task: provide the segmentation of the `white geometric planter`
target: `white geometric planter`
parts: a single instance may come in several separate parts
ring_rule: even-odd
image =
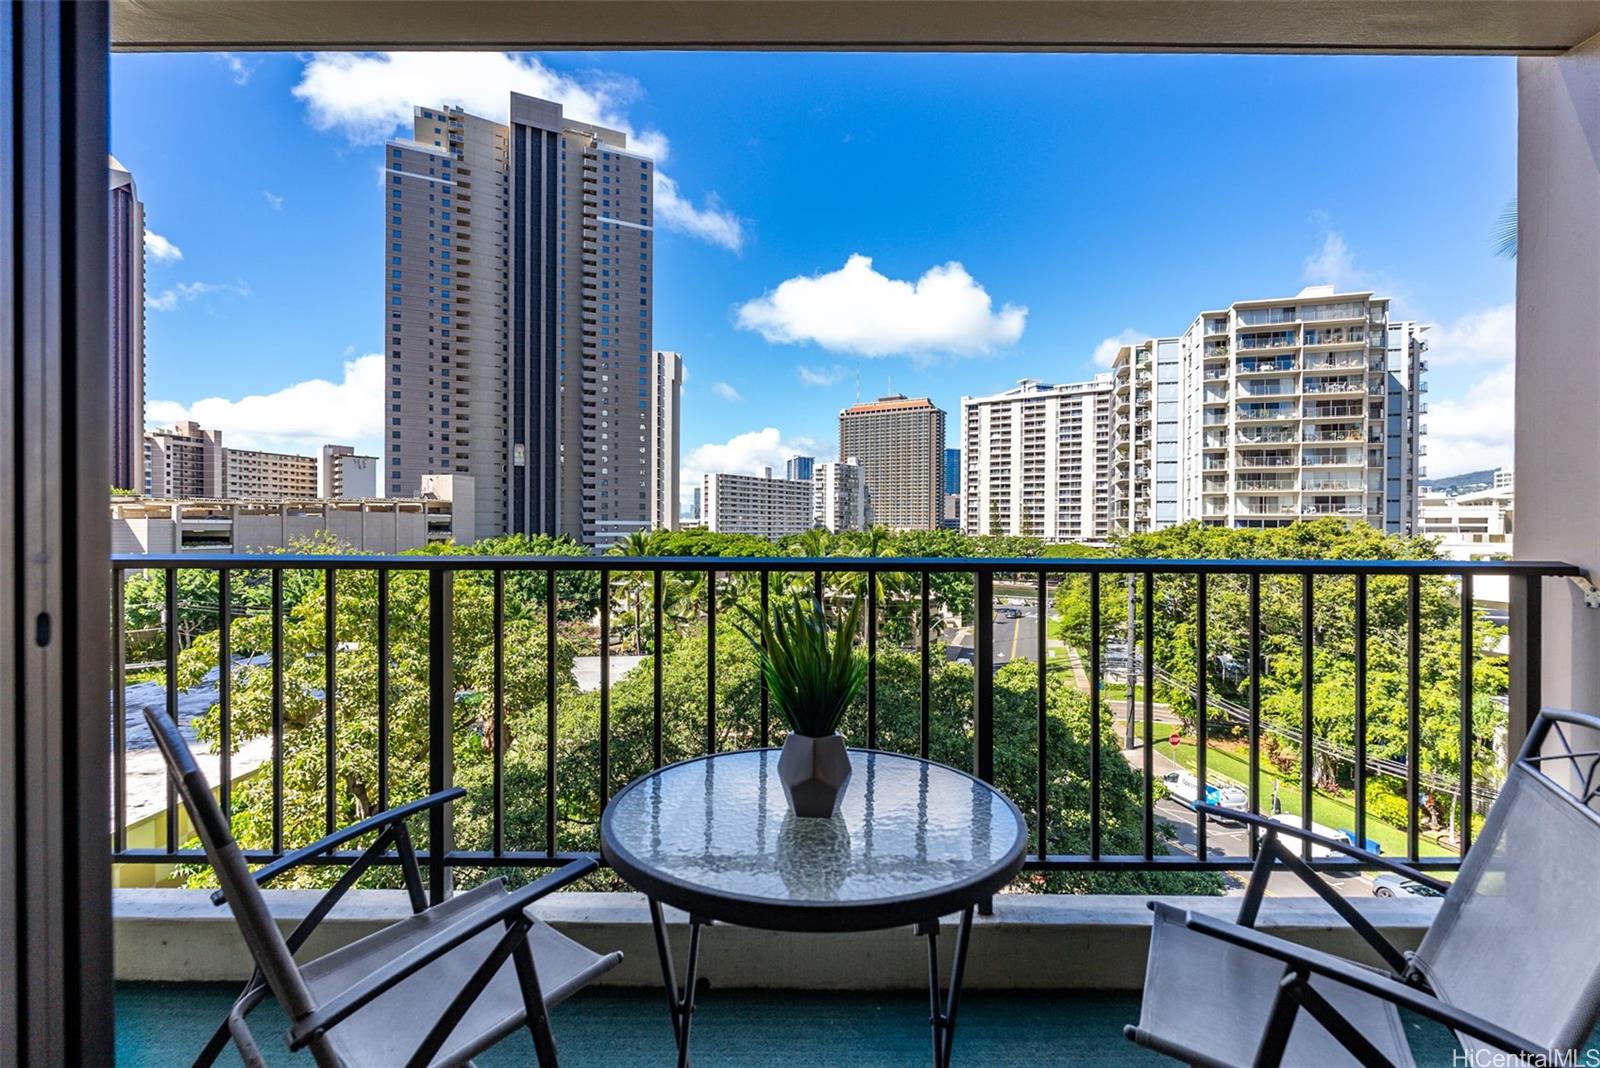
[[[778,764],[779,777],[792,812],[799,817],[829,817],[833,815],[851,776],[851,765],[843,737],[836,733],[826,737],[812,738],[790,733],[785,740]]]

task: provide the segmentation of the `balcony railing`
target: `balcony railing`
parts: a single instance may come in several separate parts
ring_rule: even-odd
[[[149,570],[165,576],[159,645],[166,713],[178,721],[181,678],[198,679],[193,662],[180,663],[183,611],[238,620],[242,586],[266,592],[252,610],[269,621],[254,632],[264,648],[234,652],[231,625],[215,631],[215,721],[221,805],[236,820],[232,767],[241,713],[269,726],[270,752],[254,774],[272,800],[248,812],[245,856],[251,863],[271,863],[298,845],[284,815],[286,789],[320,789],[325,806],[314,822],[338,826],[340,736],[350,704],[373,709],[376,726],[360,762],[377,783],[369,805],[388,807],[391,766],[399,750],[425,754],[427,793],[450,787],[463,729],[477,731],[494,754],[477,811],[477,847],[456,848],[451,813],[435,808],[422,857],[435,898],[447,892],[453,868],[541,867],[596,853],[562,848],[570,820],[589,826],[598,811],[570,812],[561,786],[575,776],[596,784],[601,807],[625,777],[667,762],[666,718],[696,717],[706,753],[730,741],[766,746],[776,741],[764,679],[750,707],[719,708],[717,620],[731,596],[762,605],[795,585],[834,606],[861,598],[867,678],[854,741],[874,748],[886,742],[927,756],[934,730],[970,732],[973,773],[993,783],[999,733],[1028,730],[1034,795],[1015,798],[1030,816],[1034,845],[1026,866],[1035,871],[1216,871],[1249,869],[1252,857],[1220,855],[1206,848],[1207,821],[1195,818],[1196,851],[1171,855],[1156,823],[1156,660],[1165,656],[1155,611],[1194,621],[1192,663],[1209,666],[1188,683],[1201,740],[1213,725],[1233,724],[1248,744],[1250,811],[1261,812],[1263,739],[1269,735],[1297,747],[1303,812],[1310,813],[1318,759],[1347,760],[1353,767],[1355,839],[1368,836],[1365,784],[1380,773],[1403,778],[1408,859],[1427,868],[1454,868],[1459,856],[1419,852],[1419,806],[1425,791],[1478,800],[1489,795],[1466,760],[1456,775],[1423,770],[1420,728],[1424,583],[1456,582],[1460,646],[1458,752],[1473,752],[1488,740],[1475,736],[1475,576],[1509,576],[1515,603],[1527,606],[1512,651],[1512,707],[1538,709],[1538,673],[1516,659],[1539,647],[1541,580],[1580,573],[1574,565],[1536,562],[1225,560],[1094,558],[706,558],[196,554],[114,556],[114,763],[113,860],[120,864],[195,864],[204,856],[185,844],[170,795],[151,847],[129,840],[123,611],[130,574]],[[1066,853],[1051,850],[1051,787],[1066,776],[1066,755],[1045,745],[1053,708],[1046,626],[1033,627],[1034,707],[1019,718],[1015,690],[1007,690],[1003,720],[997,705],[996,587],[1050,604],[1057,584],[1087,577],[1086,693],[1098,694],[1109,670],[1101,652],[1123,632],[1109,621],[1124,579],[1138,590],[1137,639],[1156,634],[1156,656],[1144,655],[1138,717],[1139,830],[1135,852],[1112,852],[1101,838],[1106,761],[1119,746],[1110,716],[1087,715],[1086,850]],[[559,685],[562,628],[593,633],[603,654],[613,649],[618,604],[632,601],[635,636],[661,651],[667,626],[684,608],[666,603],[664,581],[679,574],[698,578],[694,618],[704,620],[705,667],[703,701],[665,707],[663,656],[650,657],[653,711],[645,729],[613,722],[611,655],[599,656],[598,718],[562,752],[558,706],[574,695]],[[1349,613],[1354,690],[1352,745],[1317,736],[1312,685],[1303,686],[1298,728],[1263,718],[1260,700],[1266,641],[1282,642],[1263,626],[1263,586],[1281,608],[1285,596],[1298,599],[1303,679],[1310,679],[1329,641],[1313,632],[1316,609]],[[973,640],[972,704],[956,724],[934,722],[934,656],[945,672],[946,651],[932,642],[934,609],[951,610],[953,591],[969,597]],[[1403,630],[1407,742],[1399,757],[1368,752],[1368,643],[1398,640]],[[542,782],[518,781],[511,789],[541,793],[542,820],[507,824],[507,721],[541,699]],[[902,683],[879,679],[890,609],[913,615],[912,637],[892,644],[918,662],[915,709],[887,739],[880,731],[880,697],[897,685],[896,700],[911,700]],[[541,608],[548,625],[528,655],[543,668],[532,681],[525,663],[513,679],[507,667],[507,627]],[[456,635],[466,617],[491,635],[474,670],[478,691],[458,688]],[[340,631],[341,592],[373,585],[376,601],[359,641]],[[1247,628],[1209,633],[1206,610],[1220,591],[1242,597]],[[312,731],[321,758],[287,767],[284,745],[291,711],[298,731]],[[1380,585],[1392,605],[1404,590],[1403,621],[1371,617],[1367,601]],[[394,693],[400,664],[427,675],[426,695]],[[341,658],[369,656],[373,673],[357,686],[336,670]],[[216,600],[196,605],[182,575],[214,576]],[[294,649],[287,638],[286,584],[298,585]],[[1226,661],[1243,698],[1230,702],[1216,694]],[[248,700],[234,691],[242,672],[257,673]],[[466,604],[456,605],[457,578],[474,576]],[[1207,783],[1206,746],[1199,746],[1195,775]],[[1350,868],[1349,860],[1312,858],[1318,868]],[[405,609],[390,609],[395,589],[405,593]],[[329,853],[323,862],[348,862],[352,855]]]

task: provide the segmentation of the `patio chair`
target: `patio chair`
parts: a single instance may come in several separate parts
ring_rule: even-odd
[[[382,812],[251,872],[209,785],[174,722],[148,707],[144,714],[221,886],[212,901],[229,905],[255,961],[255,971],[228,1016],[194,1063],[208,1066],[232,1038],[244,1062],[252,1068],[265,1065],[245,1018],[270,992],[289,1019],[289,1049],[310,1051],[319,1066],[460,1065],[524,1025],[530,1030],[541,1067],[558,1064],[546,1010],[619,963],[621,952],[599,955],[535,919],[527,910],[533,902],[596,868],[595,860],[578,860],[511,892],[499,878],[429,907],[406,820],[464,795],[461,789],[443,791]],[[414,915],[302,965],[293,955],[362,873],[392,848],[397,852]],[[375,837],[286,939],[280,932],[260,891],[261,885],[295,867],[327,856],[341,845],[375,833]]]
[[[1541,712],[1453,883],[1444,883],[1394,860],[1253,815],[1200,804],[1199,810],[1250,824],[1264,833],[1236,923],[1156,903],[1140,1021],[1124,1032],[1138,1044],[1196,1065],[1413,1065],[1399,1009],[1425,1016],[1453,1030],[1470,1063],[1576,1063],[1600,1016],[1600,914],[1593,895],[1600,882],[1600,817],[1595,810],[1600,753],[1590,744],[1575,748],[1566,727],[1600,733],[1600,718],[1564,711]],[[1438,913],[1415,952],[1401,953],[1283,841],[1284,835],[1355,858],[1354,868],[1389,870],[1444,893]],[[1386,967],[1376,969],[1253,930],[1268,877],[1278,863],[1303,879],[1371,946]]]

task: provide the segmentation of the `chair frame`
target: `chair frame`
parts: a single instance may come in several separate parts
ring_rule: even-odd
[[[292,1019],[287,1038],[291,1051],[310,1050],[319,1065],[337,1066],[341,1061],[325,1037],[338,1024],[413,974],[499,924],[505,932],[462,989],[452,998],[407,1063],[408,1068],[430,1065],[450,1035],[509,956],[514,963],[540,1068],[556,1068],[558,1057],[528,937],[534,922],[524,911],[534,902],[597,869],[597,861],[582,857],[506,895],[474,916],[407,950],[340,993]],[[289,959],[275,964],[296,968],[292,958],[345,894],[377,862],[397,855],[413,915],[429,910],[420,864],[406,821],[466,795],[464,788],[452,788],[385,810],[340,830],[244,875],[257,889],[289,871],[325,858],[341,845],[370,834],[377,836],[284,940]],[[226,888],[231,874],[220,869],[212,847],[242,864],[228,822],[182,736],[165,716],[148,707],[144,713],[182,798],[207,847],[208,859]],[[226,1017],[193,1063],[198,1068],[211,1065],[231,1038],[248,1068],[265,1068],[266,1063],[245,1019],[271,992],[271,979],[253,945],[254,970]],[[257,922],[274,923],[270,915],[236,916],[242,928]],[[225,888],[210,895],[214,906],[229,903]],[[241,911],[252,912],[259,899],[251,892]]]
[[[1309,984],[1314,976],[1334,981],[1425,1017],[1513,1055],[1546,1064],[1562,1063],[1560,1054],[1437,998],[1409,954],[1394,946],[1293,849],[1279,839],[1286,835],[1300,842],[1303,850],[1315,845],[1342,853],[1367,866],[1393,872],[1443,893],[1451,885],[1396,860],[1367,852],[1349,843],[1246,812],[1203,803],[1194,806],[1201,814],[1237,821],[1263,831],[1238,915],[1232,922],[1188,911],[1183,921],[1189,930],[1282,962],[1285,969],[1253,1062],[1256,1068],[1278,1068],[1300,1010],[1310,1013],[1362,1066],[1387,1068],[1392,1063]],[[1254,926],[1276,861],[1300,878],[1380,956],[1388,970],[1371,968],[1258,931]],[[1586,770],[1579,769],[1583,791],[1576,800],[1586,806],[1600,794],[1600,752],[1573,752],[1563,739],[1564,753],[1541,754],[1552,729],[1563,723],[1600,733],[1600,717],[1553,708],[1541,711],[1516,761],[1533,774],[1543,774],[1538,765],[1543,759],[1570,760],[1576,768],[1581,757],[1595,758]],[[1177,1059],[1212,1068],[1233,1068],[1182,1045],[1128,1024],[1123,1032],[1132,1041]],[[1152,911],[1173,908],[1151,901]]]

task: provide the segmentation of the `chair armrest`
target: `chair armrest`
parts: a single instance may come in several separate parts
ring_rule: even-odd
[[[1402,863],[1367,851],[1340,840],[1320,835],[1305,829],[1257,815],[1206,803],[1196,803],[1195,810],[1286,835],[1331,849],[1358,860],[1365,865],[1393,872],[1443,893],[1449,889],[1449,884]]]
[[[478,909],[370,973],[354,985],[329,1000],[295,1024],[290,1031],[290,1049],[298,1051],[319,1034],[333,1027],[353,1013],[409,976],[485,931],[514,917],[533,902],[597,869],[597,860],[586,857],[566,864],[559,869]]]
[[[464,788],[457,787],[435,793],[405,804],[390,808],[326,836],[307,846],[287,854],[253,872],[251,877],[260,886],[291,869],[320,856],[349,841],[408,819],[417,814],[467,795]],[[225,894],[219,890],[211,895],[212,904],[219,906],[226,903]]]
[[[1253,929],[1190,911],[1184,922],[1189,929],[1335,981],[1421,1015],[1504,1050],[1541,1063],[1556,1063],[1552,1053],[1489,1021],[1444,1002],[1429,992],[1396,980],[1392,977],[1333,955],[1298,945]]]

